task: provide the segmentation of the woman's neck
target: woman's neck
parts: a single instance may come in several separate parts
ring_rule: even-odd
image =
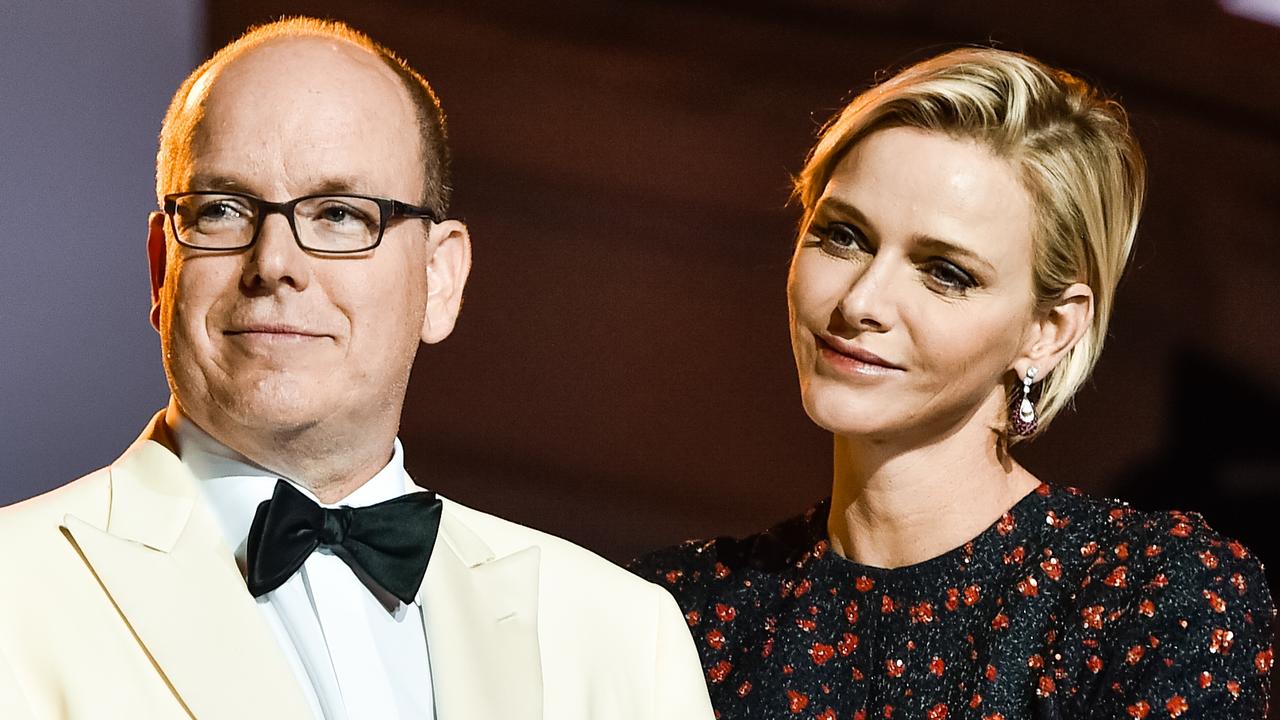
[[[834,482],[828,529],[833,550],[852,561],[876,567],[895,568],[923,562],[957,547],[979,535],[1040,482],[1000,450],[990,429],[974,423],[945,438],[905,450],[858,438],[836,436],[834,446]]]

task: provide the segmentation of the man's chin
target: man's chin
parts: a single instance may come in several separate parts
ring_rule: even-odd
[[[233,388],[224,393],[211,393],[213,402],[208,404],[204,412],[215,425],[238,428],[242,431],[262,436],[262,440],[303,433],[323,423],[325,419],[335,414],[333,408],[320,401],[324,399],[324,391],[316,388],[258,384],[250,388]]]

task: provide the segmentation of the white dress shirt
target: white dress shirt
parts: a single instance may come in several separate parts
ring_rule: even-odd
[[[432,684],[420,596],[410,607],[398,602],[395,611],[388,611],[339,557],[320,549],[307,558],[301,569],[276,589],[258,598],[256,603],[290,661],[316,716],[328,720],[434,719]],[[205,501],[209,503],[243,572],[249,528],[258,505],[271,497],[278,477],[218,442],[171,408],[168,416],[181,459],[199,481]],[[390,462],[367,482],[338,503],[322,504],[304,487],[291,483],[310,499],[326,507],[370,505],[404,495],[407,481],[401,443],[396,439]]]

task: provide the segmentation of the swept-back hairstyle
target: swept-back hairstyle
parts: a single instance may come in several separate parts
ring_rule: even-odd
[[[160,134],[156,167],[157,195],[158,201],[164,194],[188,189],[173,187],[175,170],[187,157],[191,141],[203,114],[187,105],[193,92],[203,92],[213,77],[225,64],[249,50],[279,38],[314,37],[345,42],[370,52],[394,72],[401,81],[415,107],[420,133],[420,153],[424,163],[425,188],[421,203],[443,217],[447,215],[450,196],[450,159],[444,115],[438,99],[426,80],[393,51],[361,32],[341,22],[304,17],[289,17],[249,29],[236,40],[222,48],[188,75],[173,97],[165,116]]]
[[[1043,381],[1037,402],[1038,434],[1068,402],[1089,375],[1101,352],[1119,280],[1129,257],[1145,195],[1146,165],[1122,107],[1082,80],[1024,55],[982,47],[950,51],[909,67],[856,97],[826,125],[796,181],[795,194],[802,206],[801,232],[807,230],[817,203],[838,163],[857,142],[879,129],[910,127],[979,142],[1012,164],[1033,201],[1035,213],[1033,282],[1036,306],[1042,310],[1052,307],[1072,283],[1085,282],[1094,293],[1094,315],[1083,337]]]

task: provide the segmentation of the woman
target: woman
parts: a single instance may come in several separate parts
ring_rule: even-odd
[[[1043,483],[1010,457],[1009,447],[1042,432],[1087,377],[1100,351],[1144,196],[1145,164],[1120,107],[1077,79],[1019,54],[966,48],[918,64],[858,97],[826,127],[797,182],[803,217],[788,282],[791,334],[804,405],[812,420],[835,434],[833,498],[752,538],[693,542],[640,559],[632,569],[666,586],[682,605],[701,652],[714,703],[722,719],[777,718],[1263,718],[1274,613],[1260,564],[1244,547],[1213,532],[1197,514],[1148,513]]]

